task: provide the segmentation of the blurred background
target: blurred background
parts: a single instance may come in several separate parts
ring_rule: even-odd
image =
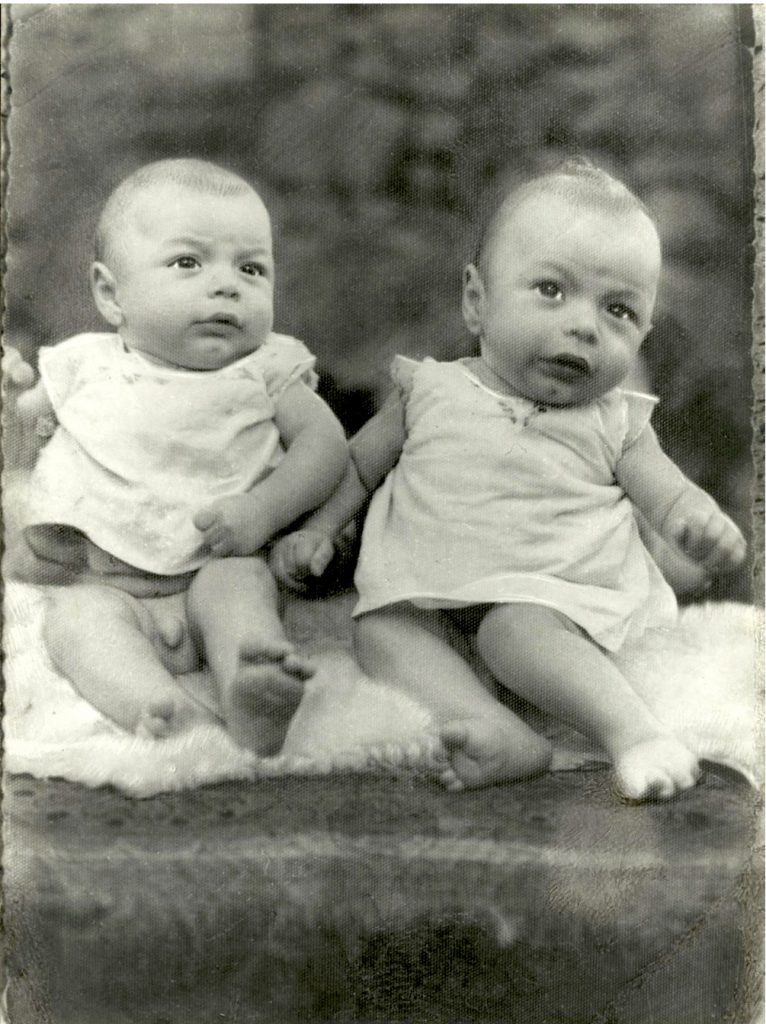
[[[10,81],[5,338],[34,362],[37,347],[101,325],[86,286],[93,228],[101,204],[113,186],[136,166],[164,156],[199,155],[232,167],[261,185],[275,221],[277,270],[276,329],[301,337],[317,355],[324,393],[350,432],[360,427],[387,393],[387,364],[396,352],[453,359],[472,350],[460,316],[460,272],[471,254],[482,199],[508,176],[527,174],[574,153],[582,153],[625,180],[656,213],[667,264],[655,328],[644,345],[647,385],[662,398],[654,423],[668,453],[750,533],[753,229],[751,10],[748,5],[72,5],[6,6],[7,65]],[[749,569],[716,584],[711,597],[751,598]]]

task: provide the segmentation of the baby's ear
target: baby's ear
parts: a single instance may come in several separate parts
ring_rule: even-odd
[[[105,264],[97,261],[90,266],[90,279],[91,289],[95,303],[100,313],[109,324],[118,328],[122,323],[122,313],[116,297],[116,282],[114,276]]]
[[[481,335],[482,325],[482,315],[484,300],[484,286],[479,273],[474,264],[467,264],[463,274],[463,290],[462,311],[464,320],[469,331],[476,336]]]

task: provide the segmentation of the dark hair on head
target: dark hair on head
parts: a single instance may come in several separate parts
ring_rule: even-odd
[[[158,185],[171,184],[210,195],[223,196],[241,195],[255,190],[247,181],[237,174],[216,164],[196,158],[173,158],[155,161],[139,168],[118,184],[105,203],[98,221],[95,236],[95,259],[109,263],[114,254],[116,240],[137,196],[146,190]]]
[[[541,195],[557,196],[594,208],[618,214],[639,210],[654,223],[654,218],[647,208],[626,185],[584,157],[579,156],[566,159],[548,171],[508,187],[488,205],[482,218],[472,261],[480,271],[503,222],[527,199]]]

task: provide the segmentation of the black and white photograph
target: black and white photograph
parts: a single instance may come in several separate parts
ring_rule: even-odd
[[[2,1024],[764,1024],[764,551],[763,8],[744,4],[55,3],[2,5],[2,671]]]

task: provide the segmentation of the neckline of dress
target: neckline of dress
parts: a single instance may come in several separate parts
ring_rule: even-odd
[[[502,402],[507,401],[523,403],[530,406],[543,408],[545,404],[536,402],[523,396],[496,391],[487,385],[460,359],[458,361],[461,371],[467,379],[481,390]]]

